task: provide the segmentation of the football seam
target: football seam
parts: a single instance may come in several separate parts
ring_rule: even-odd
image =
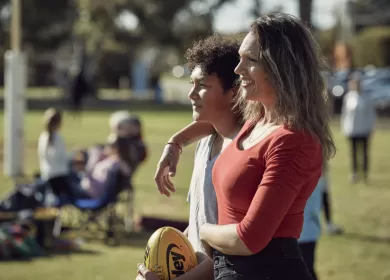
[[[185,239],[180,235],[179,236],[183,242],[181,243],[185,244],[186,248],[188,251],[194,253],[192,254],[190,255],[192,263],[192,264],[196,266],[197,264],[197,262],[195,263],[194,255],[193,254],[195,254],[195,251],[191,243],[187,237],[187,240]]]
[[[159,243],[160,245],[161,241],[163,234],[165,230],[165,229],[164,227],[159,236]],[[157,253],[156,255],[157,259],[153,262],[158,263],[158,259],[160,246],[157,246]]]
[[[190,241],[187,237],[185,238],[180,234],[183,234],[185,236],[182,232],[175,228],[173,228],[177,231],[178,235],[182,241],[182,242],[185,246],[187,251],[192,252],[189,257],[190,257],[191,261],[194,266],[198,265],[196,257],[196,254],[194,249]]]

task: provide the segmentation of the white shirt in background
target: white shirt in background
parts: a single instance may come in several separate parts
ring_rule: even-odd
[[[344,135],[348,137],[353,137],[368,136],[373,130],[375,125],[376,117],[376,112],[375,107],[371,100],[366,95],[357,93],[356,91],[350,91],[344,96],[341,118],[341,128]]]
[[[67,154],[64,140],[60,134],[54,132],[52,145],[48,145],[49,137],[48,132],[42,132],[39,138],[38,145],[38,154],[41,177],[44,181],[52,178],[69,174],[69,168]]]

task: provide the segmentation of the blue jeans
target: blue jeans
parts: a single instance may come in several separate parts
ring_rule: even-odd
[[[72,194],[75,199],[90,199],[91,197],[88,192],[85,191],[80,184],[72,184],[71,189]]]
[[[217,280],[299,280],[311,280],[313,279],[302,257],[297,240],[293,238],[277,238],[272,240],[264,249],[255,255],[247,256],[240,256],[226,255],[218,251],[214,250],[214,279]]]

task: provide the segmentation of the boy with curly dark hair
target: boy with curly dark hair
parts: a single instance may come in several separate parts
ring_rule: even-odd
[[[216,34],[197,42],[185,52],[191,74],[190,80],[193,85],[188,95],[192,105],[194,122],[205,121],[212,124],[217,132],[200,140],[196,148],[194,166],[188,197],[190,205],[189,225],[185,232],[197,253],[199,265],[190,271],[177,278],[182,280],[189,279],[213,279],[213,264],[211,259],[205,257],[206,251],[200,239],[199,234],[200,227],[205,223],[217,224],[217,203],[212,180],[212,169],[215,161],[220,153],[233,139],[241,128],[241,118],[239,112],[235,111],[234,107],[239,85],[239,76],[233,72],[240,60],[238,52],[240,43]],[[171,139],[166,146],[164,151],[177,158],[186,139],[181,139],[181,144]],[[159,279],[155,273],[147,270],[142,264],[139,268],[139,279]],[[155,178],[163,178],[166,183],[170,174],[157,174]]]

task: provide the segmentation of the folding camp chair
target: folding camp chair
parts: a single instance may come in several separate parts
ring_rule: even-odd
[[[124,183],[124,188],[121,194],[121,206],[123,205],[126,207],[121,207],[122,210],[121,213],[123,215],[124,229],[126,232],[130,232],[133,230],[134,226],[134,190],[133,185],[131,181],[131,178],[127,178]]]
[[[108,243],[113,240],[115,245],[118,243],[118,238],[115,227],[117,226],[118,217],[115,206],[119,199],[119,195],[126,186],[125,184],[126,180],[124,176],[118,171],[117,172],[116,179],[112,186],[106,189],[102,196],[96,199],[78,199],[74,201],[67,201],[63,200],[59,203],[63,206],[70,204],[72,205],[80,211],[82,217],[78,219],[78,229],[81,231],[87,230],[93,233],[105,233],[105,242]],[[58,235],[60,231],[61,225],[57,225],[56,231]],[[97,231],[93,232],[91,225],[95,225]]]
[[[134,228],[134,195],[135,197],[134,190],[132,183],[129,188],[127,190],[127,196],[128,194],[127,201],[127,210],[124,219],[125,231],[127,232],[131,232]]]

